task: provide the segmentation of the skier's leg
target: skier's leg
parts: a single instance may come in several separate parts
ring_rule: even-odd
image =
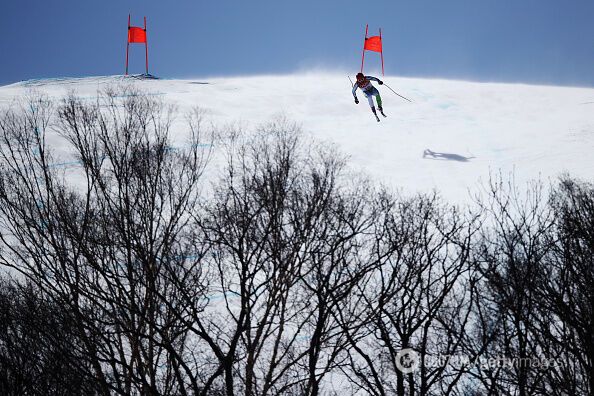
[[[376,119],[376,121],[378,121],[379,123],[380,120],[378,116],[377,115],[376,110],[374,106],[372,106],[371,109]]]
[[[381,112],[383,110],[382,105],[382,101],[381,97],[379,93],[376,94],[376,99],[378,107],[378,108],[380,111]]]
[[[381,95],[380,97],[379,92],[376,96],[376,100],[378,105],[378,109],[380,113],[381,113],[383,117],[387,117],[386,116],[383,111]]]
[[[368,100],[368,102],[375,117],[378,122],[380,121],[379,117],[377,116],[376,111],[373,100],[373,95],[371,94],[365,93],[366,96]]]
[[[382,115],[382,116],[386,117],[387,116],[383,113],[382,100],[379,91],[374,87],[373,92],[372,90],[372,95],[376,97],[377,105],[378,105],[378,109]]]

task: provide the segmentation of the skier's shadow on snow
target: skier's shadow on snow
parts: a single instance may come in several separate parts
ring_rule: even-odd
[[[467,162],[471,159],[475,158],[474,156],[470,157],[466,157],[458,154],[434,152],[426,148],[423,153],[423,159],[445,160],[463,162]]]

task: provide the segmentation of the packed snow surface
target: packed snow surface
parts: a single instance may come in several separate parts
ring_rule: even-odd
[[[360,104],[356,106],[351,94],[351,85],[346,75],[327,73],[310,73],[297,75],[191,79],[185,80],[159,79],[154,80],[117,76],[31,80],[0,87],[0,107],[4,107],[36,91],[58,100],[73,91],[84,99],[93,100],[99,91],[109,86],[128,82],[137,85],[144,91],[178,107],[181,113],[196,107],[202,108],[208,120],[223,130],[227,124],[250,131],[280,115],[300,124],[306,134],[325,144],[332,143],[350,158],[351,169],[369,175],[384,184],[407,193],[437,191],[449,201],[463,202],[468,200],[479,184],[495,172],[512,175],[520,185],[531,179],[553,181],[564,172],[591,181],[594,174],[594,88],[582,88],[401,78],[389,76],[379,77],[398,93],[411,99],[410,103],[393,94],[386,86],[379,86],[387,117],[376,122],[362,93],[358,92]],[[56,152],[61,153],[60,140],[54,139]],[[63,159],[65,165],[70,160],[66,151]]]

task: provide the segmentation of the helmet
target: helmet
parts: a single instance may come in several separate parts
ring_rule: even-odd
[[[359,72],[356,76],[357,80],[363,80],[364,78],[364,74],[360,72],[360,74]]]

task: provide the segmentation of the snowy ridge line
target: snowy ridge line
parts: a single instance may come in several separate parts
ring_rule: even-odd
[[[151,75],[137,74],[132,75],[120,75],[98,76],[76,77],[59,77],[37,78],[25,80],[3,86],[4,87],[30,87],[52,85],[70,85],[84,83],[91,83],[104,84],[116,81],[135,80],[133,81],[154,80],[160,80],[156,77]]]
[[[9,85],[10,86],[20,86],[29,87],[34,86],[57,85],[68,85],[84,83],[86,82],[91,83],[91,82],[98,83],[107,83],[119,80],[123,80],[127,77],[120,75],[114,75],[112,76],[84,77],[64,77],[48,78],[32,79],[19,82]]]
[[[135,93],[129,94],[117,95],[111,96],[114,98],[120,99],[125,98],[145,96],[163,96],[169,94],[166,92],[141,92],[143,93],[133,94]],[[100,98],[97,96],[90,96],[86,97],[75,97],[78,99],[85,101],[87,101],[96,100]]]

